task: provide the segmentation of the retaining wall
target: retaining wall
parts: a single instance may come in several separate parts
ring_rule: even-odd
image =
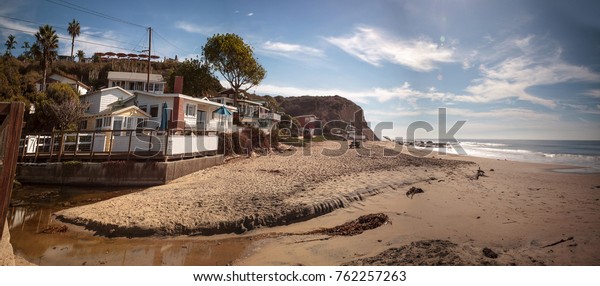
[[[176,161],[164,162],[109,161],[100,163],[92,162],[81,162],[75,161],[51,163],[18,163],[16,173],[16,178],[20,183],[39,184],[49,184],[91,186],[149,186],[165,184],[172,180],[212,166],[222,164],[225,159],[222,155],[188,159]]]

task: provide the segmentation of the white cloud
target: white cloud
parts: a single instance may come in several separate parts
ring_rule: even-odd
[[[375,66],[381,66],[383,62],[388,62],[400,65],[405,66],[416,71],[423,72],[430,71],[436,68],[436,64],[443,63],[454,62],[453,54],[453,50],[448,48],[438,46],[435,42],[425,38],[409,39],[396,39],[392,36],[374,28],[362,26],[355,29],[354,34],[347,36],[326,38],[327,41],[341,49],[347,53]]]
[[[600,89],[591,89],[593,90],[589,90],[583,93],[584,95],[597,98],[600,98]]]
[[[576,66],[565,62],[560,58],[561,52],[560,48],[548,49],[545,42],[535,43],[534,36],[529,36],[519,39],[509,39],[499,45],[505,50],[492,57],[485,58],[485,62],[478,67],[482,77],[474,80],[465,90],[467,95],[456,96],[457,101],[485,103],[514,98],[551,108],[557,107],[556,102],[530,93],[528,89],[533,86],[548,85],[570,82],[600,82],[600,75],[583,66]],[[506,56],[509,52],[512,56]]]
[[[402,86],[389,88],[382,88],[378,87],[361,90],[323,89],[306,88],[308,89],[286,86],[282,86],[266,84],[262,84],[252,89],[258,93],[276,95],[291,96],[314,95],[326,96],[329,95],[339,95],[347,98],[353,101],[363,103],[371,102],[374,100],[378,102],[385,102],[394,98],[404,100],[412,106],[416,108],[418,100],[425,100],[445,102],[453,99],[455,95],[451,93],[446,93],[440,92],[435,89],[431,89],[427,91],[421,91],[413,89],[407,81]]]
[[[322,50],[306,46],[295,44],[286,43],[280,42],[275,42],[267,41],[262,45],[262,49],[266,52],[272,53],[278,55],[289,57],[296,57],[300,55],[310,56],[315,57],[323,57],[324,55]]]
[[[251,12],[247,14],[248,17],[252,16],[255,14]]]
[[[4,37],[6,37],[11,34],[16,36],[16,35],[24,33],[29,34],[33,34],[37,32],[38,28],[31,27],[12,20],[0,17],[0,26],[2,26],[9,29],[0,29],[0,32],[4,39]]]
[[[202,34],[200,35],[210,36],[214,34],[218,29],[217,27],[209,26],[203,26],[191,23],[184,21],[179,21],[175,23],[175,27],[189,33]]]

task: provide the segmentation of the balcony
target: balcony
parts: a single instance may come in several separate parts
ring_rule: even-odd
[[[276,121],[281,121],[281,115],[276,113],[264,113],[259,115],[259,119],[262,119]]]

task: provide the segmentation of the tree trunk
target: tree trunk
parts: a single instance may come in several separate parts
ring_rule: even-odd
[[[72,42],[71,55],[71,60],[74,61],[73,53],[74,49],[74,37],[75,39],[74,35],[72,38]]]
[[[43,85],[41,89],[42,91],[46,91],[46,85],[47,69],[47,63],[45,63],[44,67],[43,84]]]

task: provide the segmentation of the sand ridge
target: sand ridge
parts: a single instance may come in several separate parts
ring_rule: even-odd
[[[310,149],[298,149],[294,152],[237,160],[178,179],[169,184],[90,205],[64,210],[56,214],[59,219],[84,226],[106,236],[144,236],[156,234],[167,235],[202,235],[234,232],[239,233],[259,227],[281,225],[304,220],[347,206],[352,202],[386,191],[396,191],[404,186],[431,179],[430,175],[420,169],[428,167],[430,172],[470,164],[465,162],[420,158],[404,155],[385,157],[381,146],[374,144],[370,147],[357,150],[338,150],[339,142],[313,143]]]

